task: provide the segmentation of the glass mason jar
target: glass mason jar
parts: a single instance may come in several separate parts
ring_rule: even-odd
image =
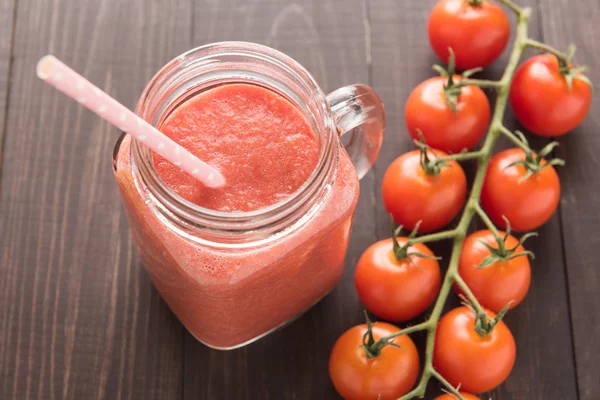
[[[376,160],[382,141],[385,119],[383,104],[371,88],[363,85],[346,86],[326,96],[309,73],[288,56],[265,46],[240,42],[224,42],[199,47],[177,57],[159,71],[144,90],[137,105],[136,113],[159,129],[170,113],[187,100],[201,92],[227,83],[244,83],[258,85],[278,93],[292,103],[304,114],[315,133],[319,150],[318,162],[306,182],[289,197],[271,206],[256,211],[227,213],[210,210],[186,201],[167,186],[156,173],[150,151],[124,133],[114,147],[113,166],[137,251],[151,279],[165,301],[193,336],[208,346],[220,349],[231,349],[250,343],[299,316],[332,290],[342,275],[352,220],[359,194],[358,178],[363,176]],[[342,147],[340,137],[347,147]]]

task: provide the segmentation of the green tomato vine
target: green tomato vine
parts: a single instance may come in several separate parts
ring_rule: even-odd
[[[560,63],[565,69],[565,78],[569,84],[569,77],[573,78],[573,73],[579,73],[581,69],[571,68],[570,63],[574,48],[570,47],[566,54],[528,37],[528,26],[531,13],[531,8],[521,8],[510,0],[499,0],[517,15],[516,35],[508,62],[500,81],[473,79],[466,75],[461,81],[459,86],[475,85],[481,87],[497,89],[497,99],[489,128],[480,150],[465,152],[444,157],[440,161],[477,159],[478,165],[471,191],[458,224],[456,228],[419,237],[412,235],[407,245],[449,239],[454,241],[447,271],[431,314],[426,321],[404,329],[375,341],[365,341],[365,346],[375,354],[383,346],[392,343],[393,338],[421,331],[427,331],[424,368],[418,384],[414,389],[397,400],[407,400],[423,396],[432,377],[439,381],[447,391],[460,400],[465,399],[434,367],[432,362],[437,328],[444,306],[454,283],[458,285],[466,297],[466,301],[475,313],[480,326],[485,327],[480,334],[489,333],[499,318],[490,321],[484,312],[482,307],[458,272],[458,264],[462,247],[472,219],[477,215],[482,221],[496,236],[498,240],[502,240],[493,224],[480,205],[480,198],[487,167],[497,141],[500,136],[505,136],[516,146],[522,149],[529,155],[533,153],[523,135],[518,132],[514,133],[503,125],[503,119],[506,109],[511,82],[519,62],[526,48],[536,48],[556,56]],[[501,317],[506,311],[506,307],[498,316]],[[552,164],[562,164],[558,159]],[[549,145],[548,150],[552,149],[555,145]],[[576,77],[581,80],[581,74]]]

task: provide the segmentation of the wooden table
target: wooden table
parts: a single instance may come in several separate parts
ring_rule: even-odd
[[[170,0],[0,0],[0,367],[0,399],[337,399],[327,374],[327,361],[333,341],[347,328],[362,321],[351,273],[362,251],[374,241],[388,236],[388,219],[381,205],[380,184],[387,164],[412,147],[403,123],[403,105],[412,87],[433,74],[429,67],[435,60],[427,41],[425,20],[434,0],[309,0],[292,3],[284,0]],[[35,63],[42,55],[52,52],[125,104],[133,106],[146,83],[158,68],[186,49],[221,40],[247,40],[266,44],[286,52],[309,69],[327,92],[353,82],[370,83],[383,98],[389,114],[384,148],[374,169],[364,178],[344,278],[334,292],[295,323],[244,349],[227,352],[212,351],[195,341],[174,317],[151,284],[135,254],[111,169],[112,148],[119,132],[35,78]],[[533,265],[533,283],[526,301],[506,317],[519,346],[517,363],[508,381],[489,395],[494,399],[600,399],[600,299],[596,291],[600,290],[600,177],[600,101],[596,101],[584,125],[562,139],[558,154],[568,162],[560,171],[563,192],[560,210],[528,245],[537,255]],[[534,9],[531,35],[563,49],[571,42],[578,45],[577,61],[591,66],[590,79],[600,84],[600,1],[520,0]],[[486,75],[499,76],[506,54]],[[448,258],[448,245],[441,244],[434,249]],[[426,398],[437,395],[433,385]],[[548,141],[535,140],[536,147]]]

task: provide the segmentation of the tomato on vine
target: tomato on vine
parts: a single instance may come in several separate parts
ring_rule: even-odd
[[[382,186],[382,195],[385,208],[393,217],[396,223],[412,231],[421,222],[419,228],[421,232],[430,232],[441,228],[449,223],[458,213],[462,207],[466,198],[467,186],[466,176],[461,166],[455,161],[443,161],[443,157],[448,156],[445,152],[422,148],[404,154],[396,159],[388,168],[384,176]]]
[[[531,278],[531,271],[528,256],[534,256],[531,252],[526,251],[522,245],[525,239],[532,235],[525,235],[519,241],[509,233],[498,232],[498,236],[490,230],[481,230],[471,234],[465,239],[462,249],[458,267],[459,274],[482,306],[498,313],[509,303],[509,309],[513,308],[523,300],[529,289]],[[454,285],[457,292],[462,293],[456,284]]]
[[[417,316],[426,310],[435,299],[438,293],[441,281],[439,264],[433,252],[425,245],[420,243],[409,244],[409,240],[416,235],[417,229],[414,230],[410,237],[397,237],[396,229],[392,229],[392,238],[379,241],[369,247],[362,255],[358,262],[355,272],[355,283],[359,298],[369,311],[379,317],[391,321],[407,321]]]
[[[555,55],[543,54],[530,58],[517,69],[511,85],[510,94],[510,102],[514,113],[519,122],[531,132],[541,136],[557,136],[565,134],[578,126],[585,118],[590,109],[592,96],[591,84],[587,77],[582,73],[582,68],[573,68],[567,63],[560,61]],[[568,57],[572,57],[572,51]]]
[[[541,150],[539,155],[516,148],[506,150],[497,154],[490,160],[481,193],[481,203],[482,207],[494,223],[505,230],[506,226],[505,216],[514,231],[530,231],[536,229],[548,221],[557,209],[560,197],[560,183],[558,175],[552,165],[563,165],[562,160],[555,159],[548,162],[544,159],[552,150],[556,143],[552,143]]]
[[[466,80],[474,71],[467,71],[462,75],[454,75],[454,58],[451,56],[447,71],[438,66],[433,67],[439,72],[441,76],[428,79],[417,86],[411,93],[405,106],[405,120],[409,134],[414,140],[419,140],[422,135],[426,143],[433,148],[450,153],[457,153],[463,150],[474,148],[486,132],[490,117],[490,107],[488,99],[482,89],[473,85],[465,85]]]
[[[514,339],[511,332],[501,319],[505,310],[497,315],[488,310],[478,313],[466,306],[453,309],[441,318],[438,325],[433,356],[433,364],[437,372],[443,376],[454,386],[471,393],[479,393],[491,390],[501,384],[510,374],[516,358],[516,348]]]
[[[387,340],[386,337],[399,331],[398,327],[387,323],[377,322],[372,325],[367,318],[367,324],[358,325],[343,333],[335,343],[330,356],[329,365],[329,373],[333,384],[339,394],[346,400],[363,400],[367,399],[394,400],[409,392],[416,382],[419,372],[419,357],[417,349],[410,337],[404,334]]]
[[[498,58],[506,46],[510,35],[510,23],[504,11],[492,1],[476,0],[440,0],[435,6],[430,14],[428,22],[428,34],[430,43],[434,51],[444,62],[448,62],[449,56],[448,48],[452,48],[456,55],[456,66],[461,70],[487,66]]]
[[[458,400],[458,397],[453,394],[447,393],[442,395],[435,398],[434,400]],[[467,393],[461,391],[460,394],[465,400],[480,400],[480,398],[472,394]]]

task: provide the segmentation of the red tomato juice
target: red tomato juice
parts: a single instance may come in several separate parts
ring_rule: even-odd
[[[268,206],[286,198],[304,183],[313,170],[318,160],[318,145],[314,134],[306,119],[295,106],[276,93],[258,86],[246,84],[229,84],[212,89],[193,98],[176,109],[161,126],[161,131],[209,164],[218,167],[227,181],[227,186],[217,189],[208,189],[191,176],[160,156],[155,156],[155,168],[165,183],[185,199],[208,209],[230,212],[256,210]]]
[[[358,178],[346,152],[340,147],[336,176],[327,197],[316,213],[309,220],[278,239],[245,248],[225,248],[197,242],[193,235],[183,234],[160,217],[131,172],[129,136],[121,144],[116,160],[116,178],[122,193],[136,248],[153,282],[169,306],[191,333],[203,343],[215,348],[232,348],[256,339],[299,315],[332,290],[342,274],[351,221],[358,197]],[[223,188],[209,189],[159,155],[154,156],[154,168],[165,184],[186,200],[208,209],[226,212],[254,211],[269,206],[288,197],[302,185],[314,169],[319,157],[317,140],[307,119],[296,107],[279,94],[255,85],[243,84],[227,84],[200,93],[175,109],[160,127],[161,131],[206,162],[220,169],[227,181]]]

